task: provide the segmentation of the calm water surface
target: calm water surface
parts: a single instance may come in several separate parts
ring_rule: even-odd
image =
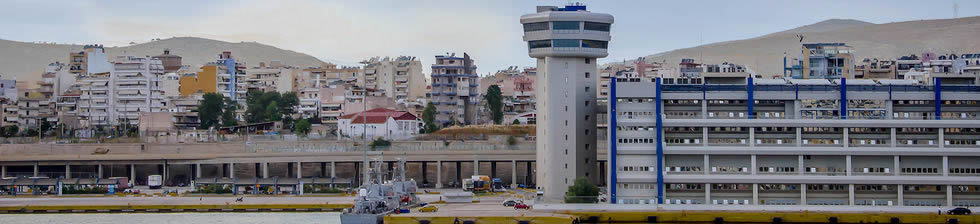
[[[181,224],[197,223],[218,224],[257,223],[269,224],[278,223],[319,223],[340,224],[339,213],[293,213],[277,212],[275,213],[128,213],[106,214],[0,214],[0,224],[39,224],[43,223],[60,224],[72,224],[76,223],[97,224]]]

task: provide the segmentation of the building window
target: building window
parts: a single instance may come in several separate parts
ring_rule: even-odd
[[[590,73],[588,72],[585,73],[585,78],[589,78],[590,77]],[[587,62],[588,62],[588,60],[586,60]],[[587,64],[589,63],[587,63],[585,63]]]
[[[529,41],[528,44],[530,49],[541,48],[549,48],[552,46],[551,41],[552,40],[536,40],[534,41]]]
[[[607,45],[608,43],[607,41],[591,40],[582,40],[581,43],[581,47],[588,48],[594,48],[607,49]]]
[[[585,120],[588,121],[590,117],[589,115],[585,115]]]
[[[590,64],[590,59],[588,58],[584,58],[585,65],[586,64]],[[586,77],[588,77],[588,73],[586,73]]]
[[[584,22],[584,28],[585,30],[598,31],[609,32],[610,30],[610,26],[612,26],[608,23],[588,22]]]
[[[538,22],[536,23],[529,23],[523,24],[524,28],[524,32],[530,32],[535,31],[548,30],[548,22]]]
[[[551,23],[554,30],[579,30],[579,26],[580,22],[576,21],[555,21]]]
[[[580,40],[574,39],[556,39],[552,40],[552,46],[555,47],[571,47],[569,48],[579,47],[579,44]]]

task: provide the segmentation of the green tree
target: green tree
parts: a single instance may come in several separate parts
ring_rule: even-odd
[[[223,126],[238,126],[238,121],[235,116],[235,112],[238,108],[237,103],[229,98],[225,98],[224,106],[223,111],[221,117],[222,122],[221,122]]]
[[[251,123],[256,123],[264,121],[265,117],[266,104],[263,102],[263,98],[264,92],[256,90],[253,90],[248,92],[246,99],[246,105],[245,118],[246,122]]]
[[[385,147],[391,146],[391,142],[380,137],[378,137],[378,138],[371,142],[369,146],[372,148]]]
[[[311,123],[306,119],[302,119],[295,123],[295,124],[293,128],[293,131],[301,136],[307,136],[311,129]]]
[[[279,102],[279,111],[283,114],[289,116],[295,114],[295,108],[299,105],[299,101],[298,97],[295,92],[286,92],[281,95]]]
[[[278,103],[275,101],[271,101],[266,108],[265,115],[266,113],[266,121],[279,121],[282,119],[282,115],[279,110]]]
[[[222,112],[223,108],[223,96],[217,93],[206,93],[198,107],[198,111],[200,122],[200,127],[203,129],[207,129],[211,127],[217,127],[219,124],[219,119],[218,119]]]
[[[19,131],[19,129],[17,126],[13,125],[8,125],[10,126],[4,126],[3,129],[3,137],[15,137]]]
[[[436,110],[434,104],[431,102],[429,102],[424,109],[422,115],[422,119],[424,124],[423,129],[423,133],[431,133],[436,131],[439,127],[435,124],[435,120]]]
[[[566,194],[565,203],[596,203],[598,200],[599,188],[592,184],[587,178],[583,177],[578,177],[574,182],[574,184],[568,187],[568,190]]]
[[[501,124],[503,117],[503,98],[502,93],[498,85],[492,85],[487,88],[487,93],[484,97],[484,100],[486,100],[486,106],[491,115],[494,124]]]

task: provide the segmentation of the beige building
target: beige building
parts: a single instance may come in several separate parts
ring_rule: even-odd
[[[246,87],[248,91],[258,90],[256,91],[270,92],[275,91],[281,93],[295,91],[295,85],[294,81],[296,76],[302,72],[301,70],[287,66],[283,66],[279,61],[271,61],[268,66],[264,63],[259,63],[258,67],[249,68],[245,70],[246,76]]]
[[[386,57],[382,58],[376,57],[361,62],[363,65],[363,76],[359,77],[358,84],[370,90],[377,90],[377,93],[390,97],[396,100],[402,100],[413,101],[425,98],[427,82],[422,70],[422,64],[417,58],[409,56],[400,56],[393,59]]]

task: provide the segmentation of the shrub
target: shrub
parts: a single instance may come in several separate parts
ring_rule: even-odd
[[[578,177],[572,186],[569,186],[568,191],[566,194],[565,203],[596,203],[598,198],[599,192],[599,188],[592,184],[587,178],[583,177]]]
[[[387,140],[383,139],[379,137],[380,138],[378,138],[370,143],[370,147],[372,148],[385,147],[391,146],[391,142]]]

